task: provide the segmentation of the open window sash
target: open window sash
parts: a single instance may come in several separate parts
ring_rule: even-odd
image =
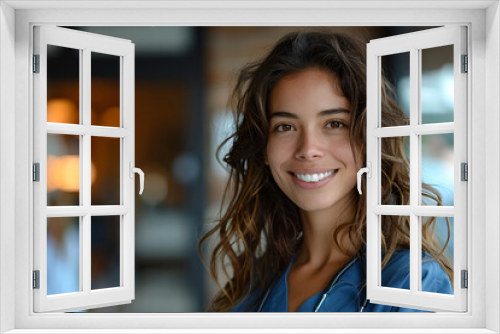
[[[36,26],[34,30],[34,60],[38,63],[33,65],[34,121],[34,164],[39,164],[39,181],[33,183],[34,197],[34,264],[33,273],[34,277],[34,312],[67,311],[78,310],[129,303],[134,297],[134,184],[133,173],[129,171],[134,167],[134,44],[126,40],[77,31],[58,27]],[[47,122],[47,44],[79,51],[79,124],[72,124]],[[56,294],[48,294],[47,287],[48,219],[54,217],[65,217],[79,221],[79,287],[76,292]],[[47,136],[54,135],[73,135],[79,139],[79,205],[69,206],[47,206]],[[91,124],[91,52],[95,52],[120,57],[120,127],[95,126]],[[91,280],[91,224],[91,216],[119,216],[120,257],[119,284],[115,287],[100,289],[92,289]],[[91,205],[91,137],[119,138],[120,144],[120,200],[119,205]]]
[[[467,75],[464,71],[462,60],[467,53],[466,36],[466,27],[450,26],[373,40],[367,46],[367,165],[371,165],[370,176],[367,180],[367,298],[373,303],[433,311],[467,311],[467,289],[462,287],[461,276],[462,270],[467,270],[467,182],[461,180],[461,163],[467,163],[467,133],[466,120],[467,98]],[[454,217],[454,227],[452,231],[454,239],[454,248],[453,265],[454,277],[453,281],[454,293],[450,295],[422,291],[422,265],[421,246],[422,236],[421,217]],[[453,45],[453,81],[454,122],[427,124],[422,124],[421,110],[422,49]],[[454,206],[438,206],[422,205],[421,194],[422,187],[421,152],[422,146],[421,135],[453,133],[454,143],[453,165],[454,175]],[[381,57],[409,51],[410,61],[410,126],[381,127]],[[382,286],[381,215],[409,216],[410,222],[410,290]],[[410,140],[410,205],[381,205],[381,139],[386,138],[407,136]]]

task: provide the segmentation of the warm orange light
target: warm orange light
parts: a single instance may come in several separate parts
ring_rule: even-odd
[[[78,192],[80,188],[80,163],[78,155],[54,156],[47,156],[47,191],[52,192],[58,190],[69,192]],[[91,163],[91,183],[93,184],[96,178],[96,169],[93,163]]]
[[[59,98],[57,99],[52,99],[48,100],[47,105],[47,122],[79,124],[79,115],[78,110],[72,100]]]
[[[108,126],[119,127],[120,125],[120,111],[119,107],[111,107],[106,109],[103,113],[101,117],[101,121],[99,125],[104,126]]]

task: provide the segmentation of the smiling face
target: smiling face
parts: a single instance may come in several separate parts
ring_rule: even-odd
[[[327,211],[332,213],[343,208],[349,201],[356,183],[356,173],[362,166],[355,166],[349,138],[350,114],[350,104],[336,86],[334,76],[323,70],[313,68],[288,76],[280,80],[271,93],[269,109],[269,132],[266,153],[266,160],[275,181],[280,188],[298,207],[307,212]],[[361,158],[357,162],[361,165]]]

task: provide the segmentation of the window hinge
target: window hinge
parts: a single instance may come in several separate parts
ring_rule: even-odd
[[[40,55],[36,54],[34,55],[33,56],[33,73],[40,73]]]
[[[38,163],[34,163],[33,166],[33,181],[38,182],[40,181],[40,164]]]
[[[461,73],[468,73],[468,56],[466,55],[461,55]]]
[[[466,270],[461,270],[461,289],[468,288],[468,271]]]
[[[39,289],[40,287],[40,271],[38,270],[34,270],[33,273],[33,289]]]
[[[461,181],[468,181],[468,164],[466,163],[461,163]]]

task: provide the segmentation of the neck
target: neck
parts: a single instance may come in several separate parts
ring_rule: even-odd
[[[303,241],[296,258],[297,263],[306,263],[314,267],[320,268],[329,263],[346,261],[357,251],[350,240],[348,233],[339,234],[337,240],[340,246],[334,241],[334,231],[343,224],[351,223],[355,214],[354,198],[347,198],[347,199],[326,210],[314,212],[302,212]],[[342,249],[346,250],[349,254],[345,254]]]

